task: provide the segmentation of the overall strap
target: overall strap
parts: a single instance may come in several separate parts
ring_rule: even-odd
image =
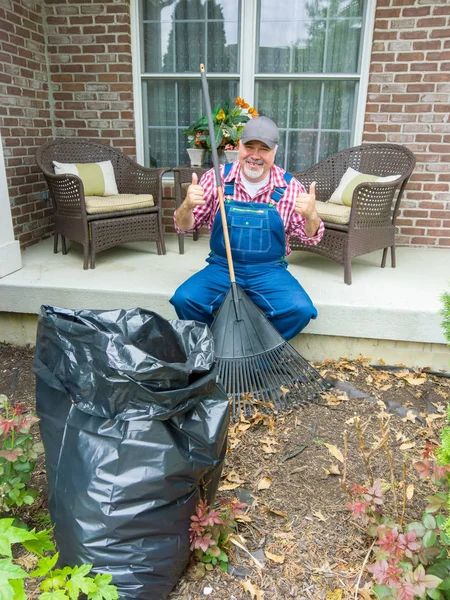
[[[234,185],[235,181],[233,180],[229,182],[224,182],[224,195],[227,196],[234,196]],[[233,163],[226,163],[224,169],[224,180],[228,176],[230,172],[233,165]]]
[[[283,196],[289,184],[293,177],[293,175],[289,173],[286,172],[284,175],[284,179],[286,183],[286,186],[280,187],[275,187],[272,193],[271,198],[274,202],[279,202]]]

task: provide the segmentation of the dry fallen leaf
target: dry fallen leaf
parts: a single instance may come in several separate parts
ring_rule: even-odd
[[[226,484],[222,485],[218,488],[220,492],[221,491],[228,491],[233,490],[239,487],[240,487],[241,484],[237,483],[229,483],[231,484]]]
[[[254,584],[249,580],[244,580],[246,581],[240,581],[239,583],[243,586],[244,590],[249,592],[251,596],[252,599],[256,598],[256,600],[262,600],[263,596],[263,592]]]
[[[336,588],[335,590],[327,592],[325,596],[325,600],[342,600],[343,596],[343,590],[339,588]]]
[[[417,417],[415,413],[411,410],[408,410],[405,417],[401,419],[404,422],[411,421],[409,422],[415,423]]]
[[[409,501],[410,500],[413,498],[414,492],[414,486],[413,484],[409,484],[407,487],[406,492],[406,497]]]
[[[312,513],[312,514],[317,517],[320,521],[325,521],[327,520],[321,512],[320,510],[318,511]]]
[[[327,443],[323,444],[325,445],[332,456],[333,456],[342,463],[344,462],[344,459],[341,451],[334,445]]]
[[[399,447],[400,450],[407,450],[415,447],[415,443],[413,442],[408,442],[406,443],[402,443]]]
[[[241,479],[238,473],[234,470],[233,470],[227,474],[224,479],[232,483],[236,483],[241,484],[245,482],[245,480]]]
[[[290,391],[289,388],[288,388],[284,386],[280,386],[280,389],[283,394],[283,396],[287,396],[285,395],[291,392]]]
[[[287,513],[284,512],[267,506],[263,506],[262,508],[263,512],[269,512],[287,519],[289,518]]]
[[[272,481],[270,477],[264,477],[260,479],[257,485],[257,489],[260,490],[264,490],[270,488]]]
[[[341,475],[338,465],[332,463],[328,469],[324,468],[325,472],[330,475]]]
[[[411,376],[407,377],[404,377],[404,380],[407,381],[410,385],[415,386],[421,385],[425,383],[426,383],[427,379],[426,377],[416,377]]]
[[[267,558],[272,561],[279,564],[283,564],[285,560],[285,556],[283,555],[279,555],[273,554],[267,550],[265,549],[264,548],[264,552]]]

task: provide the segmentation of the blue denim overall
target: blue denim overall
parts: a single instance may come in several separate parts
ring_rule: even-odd
[[[272,193],[270,204],[254,202],[242,202],[234,200],[234,181],[226,182],[224,187],[225,207],[236,281],[286,339],[291,339],[303,329],[313,319],[317,318],[317,311],[306,292],[288,271],[285,259],[285,231],[283,222],[276,208],[276,204],[283,196],[292,176],[286,172],[285,177],[286,187],[275,188]],[[211,251],[207,260],[208,266],[190,278],[178,288],[170,301],[181,319],[198,320],[211,325],[214,318],[214,314],[221,305],[230,285],[230,279],[225,248],[220,210],[215,217],[210,240]],[[232,163],[225,165],[224,180],[229,173]]]

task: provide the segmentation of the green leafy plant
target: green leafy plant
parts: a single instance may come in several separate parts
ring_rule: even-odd
[[[441,297],[442,303],[443,303],[443,307],[441,311],[441,315],[443,316],[442,326],[444,330],[444,334],[449,345],[450,343],[450,292],[444,292]]]
[[[361,436],[362,429],[357,425],[358,442],[369,476],[369,483],[362,485],[353,485],[346,489],[351,497],[346,506],[351,512],[354,519],[362,524],[366,532],[373,540],[371,548],[372,561],[367,568],[375,580],[371,590],[377,598],[392,600],[413,600],[420,599],[445,600],[450,599],[450,522],[447,517],[449,506],[448,474],[450,470],[450,456],[444,448],[450,449],[450,428],[444,428],[441,448],[426,442],[423,454],[423,460],[415,462],[414,466],[421,478],[429,480],[439,490],[426,498],[428,502],[420,521],[404,524],[404,518],[407,496],[405,476],[400,485],[392,480],[386,484],[379,479],[373,480],[368,458],[370,453],[366,451]],[[383,424],[377,448],[390,446],[389,429]],[[388,491],[394,504],[394,515],[388,510],[386,500]],[[400,512],[397,502],[397,493],[403,489],[403,505]],[[392,470],[392,457],[389,461]]]
[[[212,111],[212,116],[214,131],[214,141],[216,148],[231,150],[237,147],[244,125],[250,118],[259,116],[255,108],[250,107],[242,98],[238,97],[235,100],[235,105],[231,107],[229,101],[222,104],[217,104]],[[188,142],[190,147],[207,149],[211,151],[212,144],[208,129],[208,122],[206,114],[198,120],[183,132],[188,138]]]
[[[30,431],[32,426],[39,421],[36,415],[25,413],[23,404],[11,405],[6,396],[0,394],[0,514],[11,511],[15,507],[19,507],[25,504],[32,504],[37,494],[37,490],[29,489],[27,485],[35,465],[35,460],[39,453],[43,452],[42,443],[35,443]]]
[[[93,566],[88,564],[74,567],[54,568],[60,555],[55,551],[50,529],[37,532],[35,530],[29,531],[25,528],[14,526],[14,519],[0,519],[0,555],[6,558],[0,558],[0,600],[27,600],[25,586],[43,592],[36,596],[34,592],[32,597],[36,597],[40,600],[62,600],[67,599],[76,600],[84,595],[90,600],[115,600],[119,598],[116,587],[110,584],[112,576],[108,574],[98,574],[93,577],[88,576]],[[20,544],[28,551],[40,557],[36,568],[29,572],[22,568],[13,557],[13,544]]]
[[[231,537],[237,530],[236,517],[242,514],[247,505],[235,500],[220,499],[216,510],[212,508],[202,499],[197,506],[195,515],[191,516],[190,536],[191,548],[199,562],[195,576],[200,577],[208,570],[212,570],[217,564],[223,571],[227,572],[228,555]]]

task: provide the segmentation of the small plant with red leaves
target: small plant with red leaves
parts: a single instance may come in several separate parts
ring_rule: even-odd
[[[197,506],[195,514],[191,516],[190,537],[192,551],[200,563],[197,567],[197,577],[201,577],[206,570],[212,570],[217,564],[223,571],[227,572],[228,554],[230,543],[230,536],[237,531],[236,517],[242,514],[247,505],[236,500],[219,499],[217,509],[210,507],[205,500],[200,500]]]
[[[33,504],[37,491],[27,488],[38,454],[43,451],[42,444],[34,442],[30,429],[39,420],[36,415],[24,412],[24,406],[20,404],[11,405],[6,396],[0,394],[0,514],[10,512],[13,508],[28,504]]]
[[[390,483],[378,479],[374,480],[370,460],[375,453],[368,451],[362,437],[363,428],[356,422],[358,445],[362,453],[367,472],[369,483],[364,485],[354,484],[345,488],[351,499],[345,506],[352,514],[352,518],[363,526],[367,535],[373,539],[371,556],[372,560],[367,569],[373,577],[372,592],[376,598],[391,600],[416,600],[421,599],[445,600],[450,599],[450,531],[448,513],[450,507],[448,479],[450,467],[445,451],[446,427],[442,432],[442,444],[438,446],[426,442],[423,452],[423,459],[412,464],[420,476],[439,489],[427,498],[428,503],[420,521],[405,523],[405,510],[408,497],[406,481],[406,466],[403,467],[403,482],[394,480],[389,421],[380,425],[382,436],[377,443],[379,449],[383,448],[386,452],[391,474]],[[403,496],[402,507],[398,501],[399,495]]]

